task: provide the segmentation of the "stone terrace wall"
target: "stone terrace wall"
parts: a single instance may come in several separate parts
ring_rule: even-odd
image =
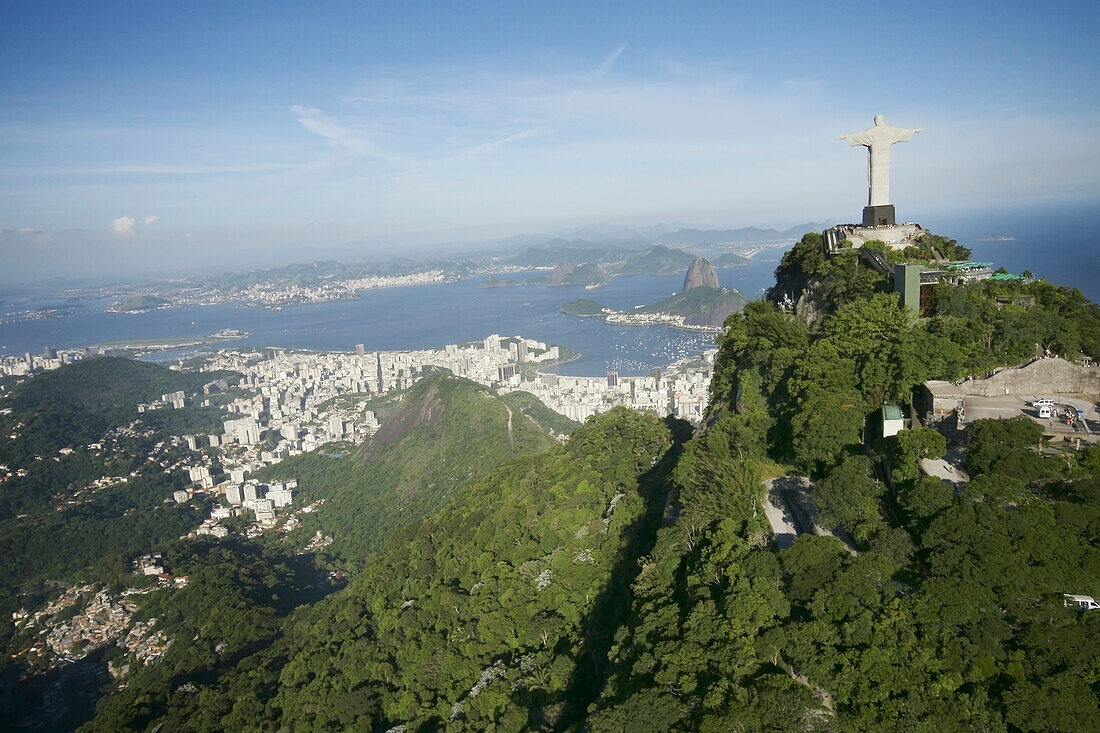
[[[984,396],[993,396],[1006,394],[1019,395],[1088,394],[1095,395],[1100,394],[1100,369],[1081,367],[1058,358],[1036,359],[1023,367],[1004,369],[987,378],[962,382],[958,388],[967,395]]]

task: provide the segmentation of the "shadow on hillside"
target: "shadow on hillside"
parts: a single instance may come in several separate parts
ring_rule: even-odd
[[[557,730],[572,729],[582,722],[589,706],[597,700],[605,682],[607,659],[616,632],[629,615],[632,599],[631,587],[640,570],[638,559],[653,550],[670,486],[670,472],[679,459],[684,444],[692,437],[693,427],[685,421],[670,417],[664,420],[672,435],[673,443],[660,462],[639,478],[639,489],[646,508],[626,533],[629,539],[612,568],[609,583],[596,598],[581,627],[582,642],[575,656],[577,663],[562,696],[563,706],[556,719],[546,719],[544,701],[534,701],[529,707],[531,725],[540,728],[550,727]]]
[[[51,731],[72,731],[93,719],[100,699],[119,690],[108,671],[107,654],[116,647],[114,642],[77,659],[63,660],[45,671],[35,671],[23,661],[10,664],[0,672],[0,730]],[[280,618],[286,618],[298,607],[312,605],[346,585],[342,580],[329,578],[326,571],[316,567],[313,554],[288,556],[275,555],[273,560],[285,563],[294,573],[290,583],[252,588],[246,593],[254,604],[270,604]],[[284,628],[280,623],[272,634],[259,638],[209,665],[172,671],[165,685],[144,690],[151,701],[146,710],[129,721],[132,728],[143,729],[165,712],[173,690],[188,682],[202,686],[215,685],[226,671],[234,670],[243,660],[275,644],[283,634]],[[229,538],[216,545],[240,554],[261,552],[259,547],[236,538]],[[174,645],[186,644],[186,640],[173,636]],[[170,665],[169,660],[161,659],[157,664]]]
[[[11,665],[5,670],[0,685],[0,709],[6,729],[33,731],[72,730],[91,718],[100,695],[100,689],[109,679],[103,650],[99,650],[80,659],[70,662],[64,662],[46,672],[34,673],[25,662]]]

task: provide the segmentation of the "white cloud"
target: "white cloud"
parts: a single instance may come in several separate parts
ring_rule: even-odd
[[[113,233],[118,236],[129,237],[134,235],[134,229],[135,221],[134,217],[124,216],[113,220],[112,229]]]
[[[159,217],[155,215],[144,216],[143,221],[146,226],[150,226],[158,221]]]

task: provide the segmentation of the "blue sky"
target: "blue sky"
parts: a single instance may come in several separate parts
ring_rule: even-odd
[[[900,218],[915,219],[968,208],[1094,201],[1100,197],[1100,5],[1080,3],[785,3],[778,9],[763,3],[538,3],[22,2],[0,2],[0,265],[6,280],[57,273],[273,263],[338,252],[345,260],[382,256],[418,243],[454,242],[592,223],[790,226],[803,221],[856,219],[866,198],[865,153],[832,138],[868,127],[877,112],[896,125],[927,130],[893,150],[892,194]]]

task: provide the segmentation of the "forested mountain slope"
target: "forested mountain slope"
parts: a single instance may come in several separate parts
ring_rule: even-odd
[[[568,443],[538,455],[509,462],[488,477],[455,495],[441,512],[396,536],[388,549],[374,556],[348,589],[296,616],[281,640],[215,678],[197,681],[196,689],[180,690],[170,682],[144,691],[138,684],[103,703],[89,730],[115,730],[138,723],[142,727],[166,724],[173,730],[250,729],[277,730],[282,728],[380,730],[404,723],[408,730],[554,728],[582,721],[587,702],[598,695],[608,643],[622,617],[638,557],[647,550],[666,500],[666,474],[676,455],[674,436],[663,421],[619,408],[578,428]],[[133,707],[136,700],[152,697],[160,714],[147,718],[148,703]]]
[[[301,546],[317,531],[334,538],[327,552],[340,567],[358,569],[367,555],[382,546],[396,529],[435,513],[464,483],[487,474],[508,459],[548,449],[558,443],[548,432],[521,411],[478,384],[439,373],[426,377],[400,396],[380,430],[362,446],[341,456],[328,450],[289,458],[259,474],[261,478],[298,479],[298,494],[304,501],[325,500],[318,510],[303,517],[302,525],[290,539]]]
[[[816,235],[808,235],[783,259],[777,290],[800,280],[817,313],[788,314],[763,301],[730,318],[716,366],[709,426],[688,445],[675,473],[686,497],[676,526],[663,528],[635,584],[631,618],[615,639],[608,682],[588,724],[591,731],[622,730],[644,719],[650,730],[1076,730],[1092,728],[1100,700],[1100,614],[1066,609],[1062,592],[1100,592],[1100,450],[1037,453],[1042,429],[1029,419],[979,421],[968,429],[969,481],[957,488],[920,472],[918,460],[943,455],[947,441],[933,429],[919,428],[865,448],[860,441],[864,421],[885,398],[905,399],[914,384],[926,378],[954,378],[977,366],[1010,362],[1040,344],[1058,344],[1063,354],[1094,353],[1100,311],[1076,291],[1039,282],[1029,285],[977,284],[938,294],[940,312],[918,322],[905,315],[884,280],[860,266],[853,253],[826,259]],[[788,549],[776,552],[761,521],[759,485],[745,475],[753,461],[788,461],[819,479],[812,493],[826,525],[843,524],[860,550],[853,556],[833,537],[802,536]],[[1034,309],[997,305],[998,296],[1034,296]],[[893,469],[894,487],[881,483],[876,467]]]

